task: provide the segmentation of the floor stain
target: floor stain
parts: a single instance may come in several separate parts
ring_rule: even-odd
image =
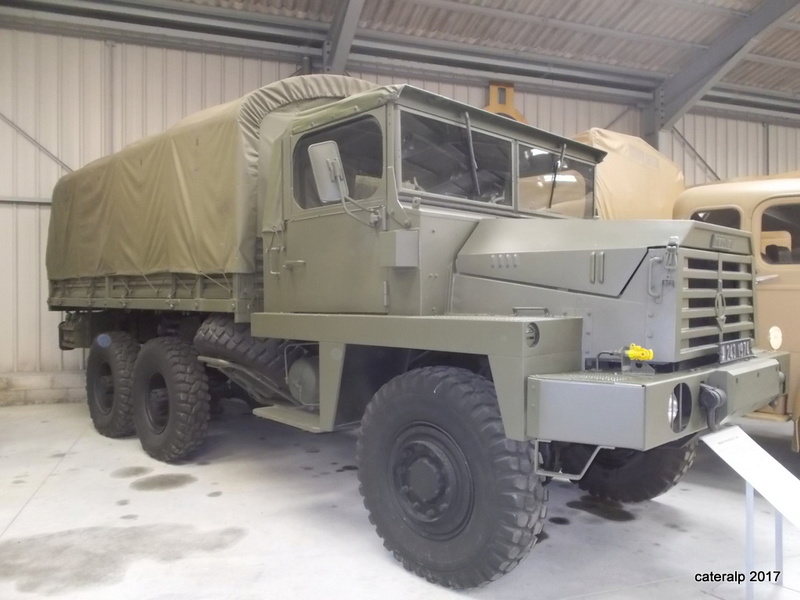
[[[313,467],[307,466],[301,468],[306,471],[310,471],[313,470]]]
[[[121,506],[125,506],[129,504],[129,500],[125,499],[121,499],[123,500],[118,500],[116,503],[116,505]]]
[[[118,478],[123,478],[140,477],[148,474],[152,472],[152,468],[146,467],[135,466],[133,467],[127,467],[121,468],[116,470],[111,473],[111,477]]]
[[[209,497],[217,497],[221,496],[223,492],[219,491],[215,491],[208,494],[206,495]]]
[[[138,519],[138,515],[134,514],[128,514],[120,517],[121,519],[126,520],[134,520]]]
[[[134,481],[130,484],[130,488],[141,491],[159,491],[173,489],[183,487],[197,481],[196,477],[185,474],[162,474],[141,478]]]
[[[320,452],[320,448],[310,447],[309,448],[305,448],[305,452],[311,454]]]
[[[11,483],[16,484],[22,484],[27,483],[23,480],[15,480]]]
[[[51,458],[62,458],[66,456],[66,453],[62,453],[54,453],[49,456]]]
[[[335,471],[337,472],[354,471],[358,470],[358,467],[354,465],[345,465]]]
[[[201,532],[194,525],[158,524],[145,526],[81,528],[28,537],[7,539],[0,543],[0,579],[14,582],[19,592],[55,595],[97,585],[111,585],[121,582],[130,566],[136,561],[151,560],[162,562],[174,562],[199,553],[217,552],[233,546],[244,538],[246,530],[239,528],[228,528]]]
[[[565,503],[568,507],[583,511],[593,515],[610,521],[621,522],[630,521],[636,518],[634,514],[624,509],[620,503],[602,500],[586,495],[576,501],[572,501]]]
[[[688,530],[676,524],[670,523],[665,525],[667,526],[666,527],[677,531],[683,533],[688,533]]]
[[[561,525],[566,525],[570,524],[570,523],[569,519],[562,517],[552,517],[548,519],[548,521],[554,524]]]

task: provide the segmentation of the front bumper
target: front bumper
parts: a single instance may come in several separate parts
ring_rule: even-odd
[[[526,432],[528,437],[544,441],[571,442],[646,450],[726,422],[732,418],[749,413],[764,406],[785,392],[789,363],[789,353],[757,351],[754,357],[726,364],[673,373],[654,375],[588,371],[555,375],[532,375],[527,378]],[[709,389],[725,400],[712,412],[707,409]],[[675,393],[682,397],[680,422],[675,422]]]

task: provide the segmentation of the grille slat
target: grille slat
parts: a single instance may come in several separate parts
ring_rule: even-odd
[[[711,336],[718,336],[720,330],[715,324],[714,326],[710,326],[691,328],[682,328],[681,333],[682,337],[688,339]],[[753,324],[750,320],[745,322],[728,325],[724,325],[722,329],[722,333],[733,333],[737,332],[748,331],[753,328]]]
[[[682,310],[682,317],[685,319],[705,318],[710,317],[716,317],[714,308],[690,308]],[[728,306],[726,310],[726,316],[748,314],[752,312],[752,306],[748,305],[742,305],[738,306]]]
[[[721,341],[754,337],[752,257],[721,253],[706,250],[680,249],[681,267],[680,341],[679,358],[684,359],[716,354]],[[724,300],[724,307],[717,305]],[[718,315],[725,318],[718,320]]]

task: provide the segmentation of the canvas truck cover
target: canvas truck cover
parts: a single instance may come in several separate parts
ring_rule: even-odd
[[[271,153],[273,143],[283,131],[259,135],[269,113],[296,112],[378,87],[368,82],[338,75],[297,76],[265,86],[236,100],[193,114],[164,132],[143,139],[61,178],[54,189],[46,259],[49,280],[56,280],[109,275],[145,275],[168,272],[196,274],[249,273],[255,271],[255,243],[257,233],[259,154]],[[285,126],[288,119],[276,119],[274,123]]]
[[[678,196],[685,188],[683,173],[673,162],[640,138],[599,128],[593,128],[574,137],[575,140],[606,151],[608,156],[596,167],[595,197],[600,217],[606,219],[671,219],[673,205]]]

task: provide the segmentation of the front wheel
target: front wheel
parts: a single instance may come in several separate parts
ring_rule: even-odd
[[[188,343],[177,338],[161,337],[148,341],[142,348],[134,366],[132,394],[134,405],[134,422],[143,449],[153,458],[166,462],[173,462],[188,456],[200,446],[208,428],[210,401],[208,378],[203,365],[198,361],[196,350]]]
[[[533,445],[506,439],[492,383],[470,371],[449,367],[430,367],[410,371],[391,380],[376,393],[363,416],[358,446],[360,491],[371,519],[384,543],[405,568],[433,582],[451,588],[476,587],[497,578],[514,568],[527,554],[541,530],[545,513],[545,495],[540,479],[533,471]]]
[[[652,499],[664,493],[676,485],[694,462],[698,445],[697,439],[692,438],[677,441],[645,451],[618,449],[600,451],[582,479],[576,482],[579,487],[593,496],[612,501],[633,503]],[[581,445],[572,445],[562,451],[562,458],[564,469],[574,473],[580,472],[591,455],[592,447]]]

